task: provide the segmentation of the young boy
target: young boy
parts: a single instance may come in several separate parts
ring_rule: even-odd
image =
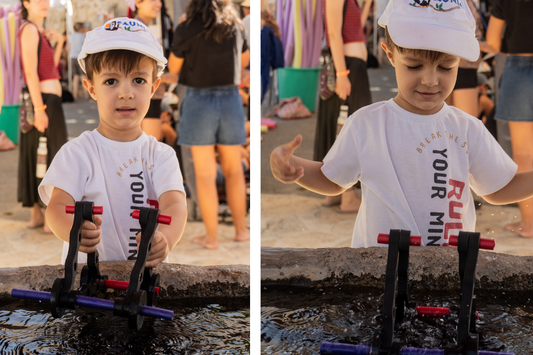
[[[337,195],[361,180],[363,201],[355,225],[351,247],[377,246],[378,233],[389,233],[389,229],[407,229],[414,235],[422,236],[422,245],[448,245],[449,235],[456,235],[460,230],[474,231],[476,214],[470,188],[490,203],[505,204],[533,196],[533,171],[517,173],[517,166],[501,148],[478,119],[443,103],[454,88],[460,58],[475,62],[479,55],[479,46],[475,37],[475,23],[465,0],[441,1],[425,1],[422,7],[417,0],[391,0],[378,23],[386,29],[387,43],[383,43],[383,48],[395,69],[398,88],[398,95],[389,101],[376,103],[359,110],[350,117],[323,162],[313,162],[292,155],[303,139],[299,135],[291,142],[276,148],[271,155],[271,168],[276,179],[285,183],[295,182],[308,189],[326,195]]]
[[[151,98],[160,83],[160,76],[166,63],[162,49],[148,28],[138,21],[126,18],[117,18],[88,33],[78,59],[81,67],[88,77],[82,82],[91,96],[97,103],[100,122],[96,130],[86,132],[63,146],[54,159],[39,188],[39,194],[47,206],[46,217],[54,234],[64,241],[63,261],[67,255],[69,236],[74,216],[65,213],[65,206],[84,200],[93,201],[96,206],[103,206],[103,217],[95,216],[95,224],[85,221],[83,226],[80,252],[89,253],[98,249],[100,260],[134,260],[137,255],[137,246],[140,241],[140,230],[139,221],[131,217],[132,211],[141,207],[154,206],[160,208],[162,214],[173,216],[171,225],[160,225],[154,236],[152,247],[146,266],[152,267],[163,261],[182,236],[187,216],[185,195],[177,159],[172,148],[143,133],[140,123],[148,110]],[[80,253],[78,262],[86,262],[85,254]]]

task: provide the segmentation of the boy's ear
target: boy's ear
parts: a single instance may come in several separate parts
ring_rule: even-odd
[[[395,66],[394,61],[393,50],[389,43],[386,42],[382,42],[381,45],[382,48],[385,52],[390,62],[393,67]]]
[[[152,97],[153,95],[161,83],[161,77],[158,77],[154,83],[152,84],[151,95]]]
[[[93,99],[96,101],[95,91],[91,81],[87,78],[84,78],[83,80],[83,84],[84,86],[87,90]]]

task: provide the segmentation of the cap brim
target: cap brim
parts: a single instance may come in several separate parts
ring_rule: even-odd
[[[455,29],[448,29],[446,32],[446,38],[442,36],[442,27],[438,26],[432,26],[425,23],[403,22],[389,22],[387,25],[391,37],[395,44],[401,47],[412,49],[420,49],[436,51],[445,53],[460,57],[468,61],[474,62],[478,60],[480,55],[480,49],[478,41],[471,34]]]

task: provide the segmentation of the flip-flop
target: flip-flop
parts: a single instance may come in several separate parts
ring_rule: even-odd
[[[344,214],[355,214],[359,212],[357,211],[349,211],[341,210],[340,207],[335,209],[337,213]]]

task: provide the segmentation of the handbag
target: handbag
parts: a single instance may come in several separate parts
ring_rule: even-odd
[[[33,128],[34,120],[34,110],[30,95],[27,86],[23,84],[21,95],[20,118],[20,129],[22,133],[27,133]]]
[[[336,73],[334,65],[332,56],[329,47],[322,48],[320,59],[321,69],[319,74],[320,78],[320,97],[322,100],[326,100],[333,96],[335,92],[336,80]]]
[[[277,116],[283,119],[289,119],[310,117],[311,113],[307,107],[303,103],[300,97],[293,97],[291,98],[283,99],[267,113],[267,117]]]

